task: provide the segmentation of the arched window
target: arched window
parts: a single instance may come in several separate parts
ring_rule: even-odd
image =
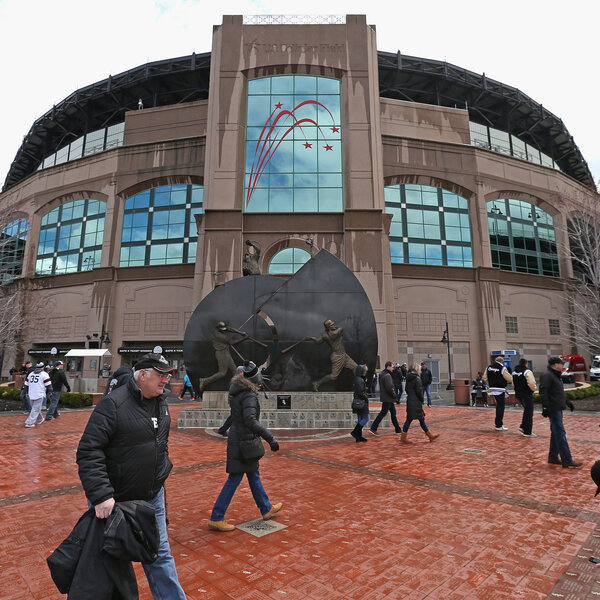
[[[145,190],[125,200],[120,259],[120,267],[167,264],[190,263],[195,262],[197,242],[196,228],[194,214],[202,212],[203,196],[203,187],[198,185],[184,184],[157,187]]]
[[[12,221],[5,226],[0,235],[0,283],[7,283],[18,277],[22,274],[22,268],[28,228],[28,220],[24,218],[20,218]]]
[[[94,269],[100,267],[101,259],[106,207],[106,202],[90,199],[80,199],[61,205],[42,216],[35,272],[36,276],[55,275]]]
[[[520,200],[504,198],[487,202],[487,211],[492,263],[493,266],[504,270],[553,276],[560,276],[553,217],[548,213],[533,204]]]
[[[295,274],[311,257],[310,253],[306,250],[294,247],[289,247],[278,252],[274,255],[269,264],[268,272],[272,274]]]
[[[400,184],[385,187],[386,212],[393,215],[390,232],[391,262],[402,263],[472,267],[473,265],[468,202],[465,198],[441,188],[422,185],[406,184]]]
[[[244,210],[248,212],[343,212],[342,146],[341,133],[341,84],[337,79],[304,75],[283,75],[255,79],[248,81],[247,102]]]

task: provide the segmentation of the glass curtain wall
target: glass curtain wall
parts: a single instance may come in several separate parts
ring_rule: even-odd
[[[393,215],[390,232],[391,262],[401,263],[471,267],[473,264],[468,202],[465,198],[438,187],[412,184],[399,184],[385,187],[385,196],[386,212]]]
[[[311,257],[310,253],[306,250],[294,247],[290,247],[282,250],[276,253],[271,260],[269,264],[268,271],[271,274],[295,274]]]
[[[0,235],[0,284],[8,283],[21,275],[28,228],[28,220],[24,218],[20,218],[12,221],[3,229]]]

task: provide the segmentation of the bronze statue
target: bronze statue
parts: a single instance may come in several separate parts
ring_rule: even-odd
[[[242,271],[244,276],[253,275],[260,275],[261,271],[259,262],[261,250],[257,244],[247,239],[245,243],[248,247],[248,251],[244,254],[243,261],[244,265]],[[254,252],[250,252],[250,247],[253,248]]]
[[[342,341],[343,333],[343,329],[335,324],[331,319],[327,319],[324,323],[325,330],[320,337],[306,337],[304,341],[312,341],[318,344],[327,343],[330,347],[332,351],[330,358],[331,362],[331,373],[323,377],[318,381],[313,383],[313,387],[314,391],[318,391],[321,384],[327,381],[335,381],[344,368],[351,369],[354,374],[357,365],[351,357],[347,355]]]

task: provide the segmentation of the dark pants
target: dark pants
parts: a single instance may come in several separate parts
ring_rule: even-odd
[[[394,383],[394,387],[396,396],[396,401],[400,401],[403,391],[403,387],[402,382],[398,382],[400,383]]]
[[[396,416],[396,410],[395,406],[393,402],[383,402],[381,410],[373,422],[370,428],[371,430],[376,431],[378,427],[382,420],[389,411],[392,423],[394,426],[396,434],[402,431]]]
[[[415,419],[407,419],[404,424],[402,429],[404,433],[407,433],[411,424],[411,422]],[[422,419],[418,419],[421,427],[424,432],[426,433],[429,431],[424,418],[420,418]]]
[[[503,392],[502,394],[493,396],[496,403],[495,423],[495,427],[503,427],[503,420],[505,409],[505,393]]]
[[[523,413],[521,425],[524,434],[529,435],[532,433],[533,419],[534,405],[533,394],[529,394],[525,392],[521,392],[515,395],[523,407]]]
[[[551,433],[548,459],[555,459],[560,458],[563,464],[572,462],[572,458],[569,446],[566,438],[566,434],[563,423],[563,410],[551,412],[549,417]]]

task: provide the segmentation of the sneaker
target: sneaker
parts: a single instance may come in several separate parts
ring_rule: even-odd
[[[25,427],[27,428],[31,428],[35,427],[35,424],[27,424],[26,422]]]
[[[47,420],[52,420],[56,417],[51,416],[47,416],[46,419]]]
[[[41,425],[45,420],[45,418],[42,418],[42,420],[38,422],[36,422],[36,425]]]
[[[379,436],[380,435],[376,430],[370,429],[369,430],[369,431],[371,434],[375,436]]]
[[[179,400],[183,401],[184,399],[182,396],[178,396]]]
[[[271,509],[265,514],[262,516],[263,520],[267,520],[271,519],[274,514],[280,511],[283,505],[282,502],[273,505]]]
[[[583,462],[573,461],[569,462],[562,463],[562,467],[565,468],[575,468],[573,469],[580,468],[583,464]]]
[[[532,433],[528,434],[525,434],[521,429],[521,434],[523,437],[534,438],[538,437],[537,434]]]
[[[208,520],[208,528],[212,530],[223,531],[223,532],[235,530],[235,526],[226,522],[225,520],[219,521],[214,521]]]
[[[504,426],[499,426],[501,427],[496,427],[494,428],[498,431],[507,431],[508,429],[508,428]]]
[[[557,458],[548,458],[548,464],[552,464],[559,465],[563,463]]]
[[[519,431],[522,432],[524,432],[523,426],[521,424],[519,427]]]

